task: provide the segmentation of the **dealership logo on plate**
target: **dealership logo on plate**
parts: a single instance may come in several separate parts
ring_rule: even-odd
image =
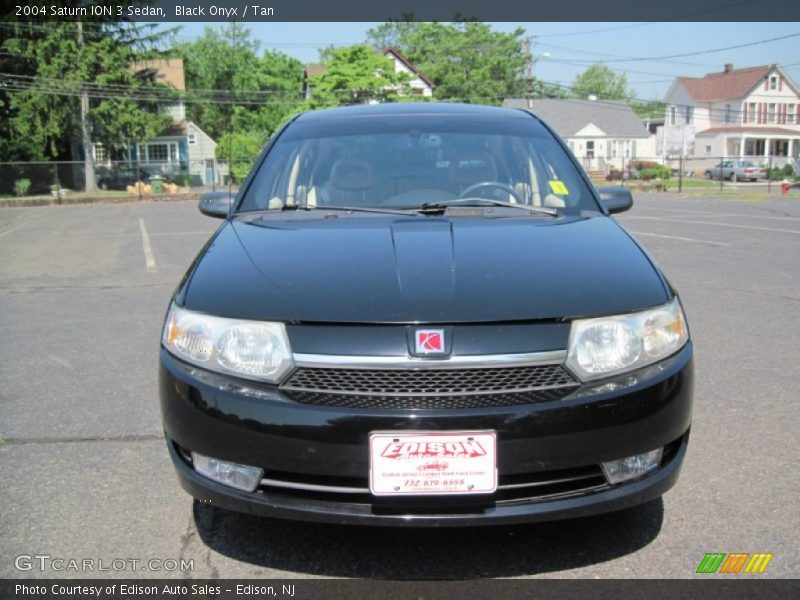
[[[444,337],[444,330],[439,329],[437,330],[417,330],[415,338],[415,350],[417,354],[432,354],[445,352]]]

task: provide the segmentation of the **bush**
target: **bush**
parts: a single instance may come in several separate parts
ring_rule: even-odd
[[[786,178],[792,177],[794,174],[794,168],[792,164],[788,163],[784,165],[782,174]]]
[[[27,195],[31,187],[31,180],[26,178],[22,178],[24,179],[19,179],[14,182],[14,192],[16,196],[23,196]]]
[[[660,164],[654,161],[636,160],[631,160],[628,165],[628,169],[631,170],[641,171],[645,169],[650,169],[655,168],[661,166]]]
[[[182,187],[188,187],[192,186],[194,180],[194,176],[190,174],[178,174],[173,177],[174,183]]]
[[[619,170],[611,170],[609,174],[606,176],[606,180],[609,181],[619,181],[623,179],[623,172]]]
[[[662,179],[669,179],[672,174],[672,170],[662,165],[657,165],[653,167],[646,168],[641,170],[640,175],[643,180]]]

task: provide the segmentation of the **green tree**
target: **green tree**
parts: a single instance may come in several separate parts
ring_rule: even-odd
[[[213,138],[218,140],[230,131],[251,132],[265,139],[269,137],[283,120],[297,110],[301,104],[303,66],[301,62],[280,52],[266,51],[259,56],[259,43],[251,38],[250,31],[234,22],[221,29],[206,28],[202,36],[192,42],[181,44],[176,48],[184,60],[187,89],[197,90],[187,108],[188,116]]]
[[[382,55],[373,48],[364,44],[333,49],[326,71],[311,77],[309,82],[312,90],[309,106],[315,109],[356,103],[395,101],[399,96],[408,95],[408,74],[395,72],[392,60]]]
[[[154,73],[135,70],[137,61],[157,56],[164,34],[155,32],[153,27],[121,22],[97,22],[83,23],[50,21],[45,28],[38,22],[5,24],[10,28],[1,48],[17,65],[6,78],[4,96],[0,101],[0,118],[8,129],[9,137],[0,136],[0,153],[4,158],[31,159],[48,157],[59,158],[71,151],[72,146],[81,139],[81,94],[88,98],[87,118],[91,143],[101,143],[111,152],[127,147],[132,143],[153,137],[169,122],[169,118],[159,113],[159,106],[174,99],[169,89],[155,82]],[[91,189],[94,175],[91,163],[87,166],[87,186]],[[83,148],[85,155],[91,155],[91,148]]]
[[[249,133],[236,132],[224,134],[220,139],[215,151],[216,157],[227,162],[231,165],[230,170],[234,183],[241,183],[250,171],[264,143],[259,136]]]
[[[653,119],[664,118],[666,110],[666,103],[657,100],[653,100],[648,102],[631,102],[631,106],[637,115],[642,119]]]
[[[417,32],[419,28],[419,23],[410,20],[412,16],[408,15],[405,20],[391,20],[374,27],[367,30],[367,43],[378,49],[382,49],[388,47],[392,47],[408,55],[409,36]]]
[[[599,61],[589,67],[575,78],[572,87],[573,94],[580,98],[586,98],[590,95],[596,95],[599,99],[612,100],[631,100],[635,94],[628,86],[626,73],[616,73]]]
[[[377,45],[386,44],[396,46],[423,73],[435,83],[434,97],[441,100],[454,100],[463,102],[500,105],[504,98],[522,96],[526,89],[524,75],[526,60],[523,36],[525,32],[519,28],[509,33],[492,31],[490,24],[471,21],[452,23],[424,23],[388,22],[368,31],[369,40]]]

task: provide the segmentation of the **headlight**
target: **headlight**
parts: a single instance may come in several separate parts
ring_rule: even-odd
[[[601,378],[636,369],[658,361],[676,352],[688,341],[689,333],[677,295],[671,302],[661,307],[631,314],[573,321],[572,325],[566,366],[583,381]]]
[[[228,319],[190,311],[172,304],[166,320],[162,337],[163,344],[169,351],[185,361],[210,370],[231,374],[250,379],[276,382],[294,365],[284,325],[280,323]]]

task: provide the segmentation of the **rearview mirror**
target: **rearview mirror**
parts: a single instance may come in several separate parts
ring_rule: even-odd
[[[606,186],[597,188],[602,202],[610,214],[624,212],[630,209],[633,204],[633,199],[630,190],[623,186]]]
[[[208,216],[216,218],[225,218],[228,216],[233,197],[226,191],[224,192],[208,192],[201,195],[198,205],[200,212]]]

